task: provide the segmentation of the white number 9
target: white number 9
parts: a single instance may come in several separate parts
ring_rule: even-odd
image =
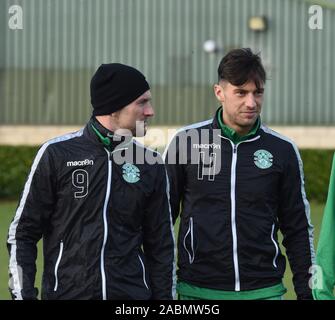
[[[85,197],[88,193],[89,179],[88,172],[82,169],[76,169],[72,174],[72,183],[74,187],[78,188],[78,192],[74,192],[74,197],[77,198],[81,198]]]

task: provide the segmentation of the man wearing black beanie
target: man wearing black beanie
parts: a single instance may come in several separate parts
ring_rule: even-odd
[[[174,237],[168,197],[168,182],[163,162],[159,154],[134,141],[131,137],[145,135],[147,118],[154,116],[149,85],[142,73],[130,66],[114,63],[101,65],[91,79],[91,101],[93,108],[93,115],[85,127],[77,132],[58,137],[47,142],[38,151],[23,191],[17,211],[9,229],[7,244],[10,256],[9,268],[11,276],[10,289],[13,299],[37,299],[38,292],[34,285],[36,269],[35,264],[38,241],[43,237],[44,257],[44,267],[41,299],[109,299],[113,300],[128,299],[148,300],[153,299],[173,299],[175,295]],[[158,160],[149,164],[148,158]]]
[[[92,78],[90,87],[91,91],[91,102],[94,109],[93,113],[95,116],[109,114],[118,110],[119,110],[132,102],[141,95],[150,89],[149,85],[143,74],[133,67],[117,63],[113,63],[109,64],[102,64],[95,73]]]
[[[121,135],[128,135],[126,130],[130,131],[133,136],[143,136],[146,131],[146,120],[154,115],[154,112],[151,103],[150,87],[143,74],[132,67],[117,63],[110,64],[102,64],[98,69],[92,78],[90,87],[91,91],[91,103],[93,107],[93,114],[103,126],[114,132],[118,130]]]

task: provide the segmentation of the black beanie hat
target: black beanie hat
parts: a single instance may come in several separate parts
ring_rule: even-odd
[[[144,93],[150,89],[149,85],[142,73],[133,67],[117,63],[113,63],[109,64],[102,64],[97,70],[93,76],[90,83],[91,103],[93,107],[93,116],[110,114],[119,110],[131,103]]]

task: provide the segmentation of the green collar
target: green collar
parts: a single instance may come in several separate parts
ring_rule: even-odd
[[[247,135],[241,136],[237,134],[235,130],[229,127],[223,123],[222,116],[222,109],[221,107],[217,114],[217,117],[218,123],[223,135],[224,136],[231,140],[234,144],[236,144],[242,141],[248,140],[250,138],[255,135],[260,126],[260,118],[258,117],[253,127]]]
[[[89,123],[92,130],[97,137],[98,139],[107,150],[112,151],[116,149],[120,144],[123,148],[124,147],[130,143],[132,142],[132,137],[119,136],[115,134],[111,131],[106,128],[94,117],[92,117]],[[119,138],[113,139],[114,136]]]

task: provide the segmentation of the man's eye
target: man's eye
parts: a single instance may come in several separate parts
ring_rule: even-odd
[[[246,95],[245,94],[245,92],[243,91],[237,91],[237,95],[240,96]]]

